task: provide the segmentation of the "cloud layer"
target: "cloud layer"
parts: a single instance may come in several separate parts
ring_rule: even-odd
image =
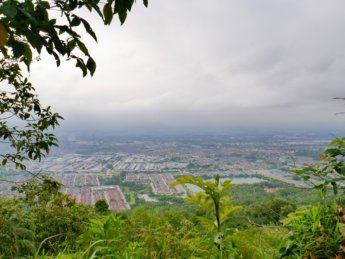
[[[141,4],[136,4],[124,26],[115,25],[104,27],[90,15],[90,21],[98,35],[99,43],[89,42],[90,50],[97,62],[96,75],[92,78],[83,78],[73,64],[64,64],[59,68],[54,67],[53,59],[45,57],[33,66],[31,76],[44,103],[50,104],[65,117],[64,127],[77,130],[81,127],[93,129],[114,129],[136,127],[205,127],[212,125],[219,127],[244,126],[315,127],[329,125],[340,128],[344,123],[344,118],[332,115],[344,108],[342,101],[333,101],[332,97],[344,97],[345,60],[344,55],[345,37],[343,31],[345,24],[345,2],[341,0],[324,1],[302,0],[272,0],[260,1],[244,0],[240,1],[220,0],[213,2],[202,0],[178,0],[162,1],[152,0],[148,9],[143,8]]]

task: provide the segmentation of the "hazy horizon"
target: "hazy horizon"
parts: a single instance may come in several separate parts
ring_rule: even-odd
[[[341,128],[290,128],[274,127],[276,128],[262,127],[257,128],[249,127],[239,127],[227,128],[223,127],[217,128],[162,128],[155,127],[139,128],[130,128],[115,129],[111,128],[103,128],[99,130],[92,129],[80,130],[72,130],[56,129],[55,133],[61,140],[70,137],[76,137],[76,139],[83,138],[93,138],[97,139],[108,138],[130,138],[137,139],[149,137],[153,139],[181,137],[188,137],[186,136],[195,137],[206,136],[210,137],[215,136],[215,137],[228,136],[228,137],[235,136],[239,137],[254,136],[258,137],[263,136],[275,136],[277,135],[290,137],[297,136],[305,137],[326,138],[330,140],[335,137],[343,137],[345,134],[345,129]]]
[[[331,2],[304,0],[231,1],[220,0],[212,4],[205,0],[150,1],[147,9],[140,3],[136,4],[122,27],[116,22],[108,28],[86,13],[98,36],[98,44],[88,40],[90,52],[98,63],[95,77],[83,78],[73,64],[65,62],[57,69],[52,58],[43,55],[42,61],[33,63],[31,70],[31,78],[43,103],[50,106],[66,118],[58,132],[114,132],[118,134],[153,130],[162,131],[224,131],[233,128],[313,129],[317,130],[343,129],[345,117],[333,114],[345,111],[344,101],[331,99],[335,97],[344,97],[345,55],[344,51],[345,39],[343,31],[345,20],[343,13],[345,1],[336,0]]]

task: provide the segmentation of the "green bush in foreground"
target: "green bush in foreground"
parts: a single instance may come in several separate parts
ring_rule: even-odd
[[[342,246],[345,242],[344,235],[344,225],[338,211],[337,207],[326,202],[318,206],[312,206],[299,208],[296,212],[290,214],[286,219],[282,220],[283,224],[292,232],[286,247],[282,249],[281,258],[285,257],[304,258],[344,258],[345,254]]]

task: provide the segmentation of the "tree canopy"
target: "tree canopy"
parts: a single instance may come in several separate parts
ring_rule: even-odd
[[[89,22],[79,14],[80,10],[87,9],[101,19],[105,25],[110,25],[114,17],[118,17],[121,24],[123,24],[132,8],[135,0],[108,0],[104,3],[97,0],[70,0],[64,1],[58,0],[48,1],[40,0],[36,1],[30,0],[5,0],[0,3],[0,115],[0,141],[10,146],[12,151],[1,155],[3,166],[9,161],[15,164],[17,168],[25,169],[24,161],[28,159],[40,159],[49,153],[50,148],[57,144],[57,138],[49,131],[59,125],[59,120],[63,119],[60,114],[52,112],[50,107],[42,107],[34,88],[22,71],[23,65],[30,71],[30,65],[35,60],[39,60],[43,50],[54,57],[57,66],[61,65],[61,58],[75,62],[75,66],[82,71],[83,77],[88,74],[93,75],[96,69],[96,63],[79,33],[80,27],[97,42],[97,37]],[[149,1],[143,0],[143,4],[147,7]]]

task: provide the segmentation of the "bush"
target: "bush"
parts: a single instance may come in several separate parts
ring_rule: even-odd
[[[284,249],[282,249],[281,258],[289,256],[300,258],[344,258],[345,253],[342,251],[341,246],[344,242],[344,237],[341,232],[344,225],[341,221],[337,207],[324,202],[324,204],[317,206],[312,206],[299,208],[296,212],[290,213],[288,217],[281,222],[291,231],[291,235]]]

